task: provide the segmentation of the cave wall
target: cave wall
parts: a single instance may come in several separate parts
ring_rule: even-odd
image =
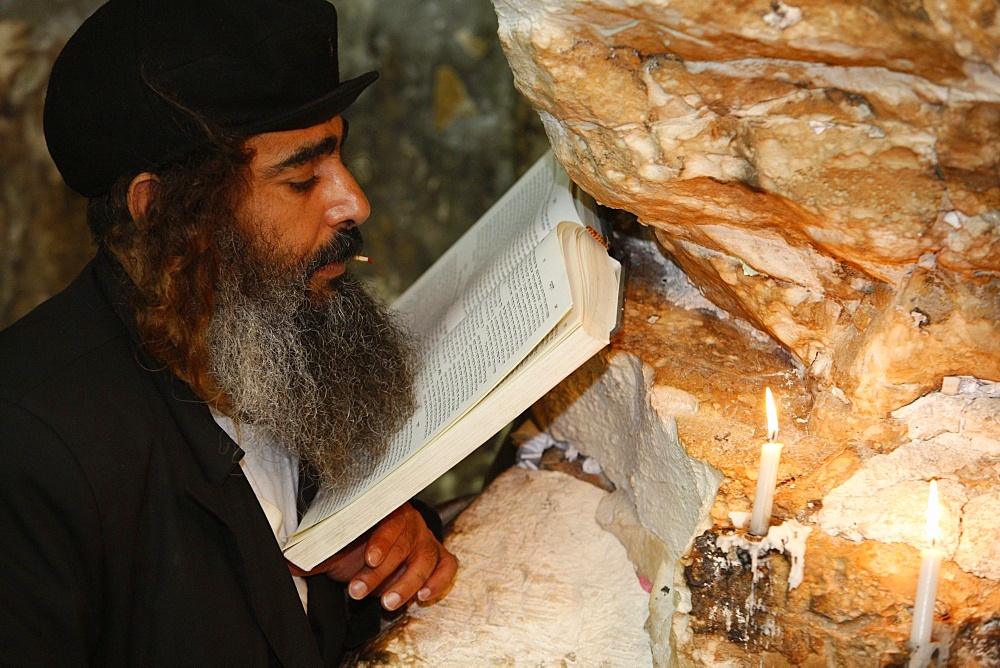
[[[555,151],[573,178],[606,205],[630,211],[655,230],[669,253],[716,304],[765,332],[794,354],[817,384],[845,398],[856,412],[881,416],[930,390],[941,375],[1000,374],[997,337],[1000,181],[997,7],[988,3],[781,3],[753,2],[718,7],[697,2],[517,2],[496,2],[502,39],[520,89],[539,111]]]
[[[576,181],[603,204],[632,213],[643,228],[623,233],[634,260],[624,327],[607,355],[539,403],[545,428],[600,459],[618,488],[647,490],[602,522],[623,540],[643,576],[671,586],[669,595],[653,588],[649,623],[658,664],[889,665],[906,662],[920,550],[928,541],[924,525],[929,479],[940,480],[945,562],[934,633],[963,665],[995,665],[1000,659],[995,633],[1000,609],[996,523],[990,515],[998,490],[997,457],[1000,445],[1000,140],[1000,17],[996,3],[955,0],[881,3],[495,0],[502,41],[520,90],[537,109],[557,157]],[[760,446],[765,439],[764,387],[776,392],[782,450],[773,525],[802,544],[769,551],[757,598],[746,603],[747,547],[733,547],[753,500]],[[717,495],[687,482],[686,492],[709,509],[694,514],[654,485],[689,480],[672,451],[677,447],[721,475]],[[658,438],[659,456],[640,456],[648,429],[606,431],[610,413],[651,413],[676,428],[677,440]],[[701,518],[680,559],[650,546]],[[614,380],[624,360],[643,369],[629,385]],[[803,581],[793,581],[788,566],[804,562]],[[679,279],[689,281],[694,292],[674,289]]]

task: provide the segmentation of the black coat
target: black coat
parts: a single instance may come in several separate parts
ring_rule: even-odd
[[[345,648],[371,630],[373,600],[361,616],[349,621],[343,586],[320,576],[309,578],[310,614],[307,619],[271,529],[238,463],[242,454],[184,382],[156,366],[140,348],[133,323],[120,303],[122,272],[100,254],[69,287],[0,334],[0,662],[33,665],[301,665],[336,664]]]

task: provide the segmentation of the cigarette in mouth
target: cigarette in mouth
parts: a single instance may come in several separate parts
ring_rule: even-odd
[[[352,259],[359,262],[366,263],[371,263],[374,261],[370,257],[362,255],[355,255]]]

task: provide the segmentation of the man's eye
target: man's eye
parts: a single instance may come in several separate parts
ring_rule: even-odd
[[[307,180],[303,181],[289,182],[289,185],[293,191],[301,193],[307,192],[316,184],[318,180],[316,176],[312,176]]]

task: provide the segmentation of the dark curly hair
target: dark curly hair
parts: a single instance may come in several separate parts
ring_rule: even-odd
[[[128,296],[142,342],[150,355],[191,386],[197,395],[212,405],[225,411],[226,398],[210,375],[206,333],[214,308],[214,293],[220,264],[215,236],[222,226],[234,224],[236,209],[249,188],[249,165],[252,155],[244,146],[246,137],[225,136],[216,132],[211,140],[158,167],[148,170],[157,176],[145,214],[135,221],[130,214],[126,197],[134,175],[120,178],[109,192],[89,201],[87,219],[95,242],[119,262],[132,281]]]

